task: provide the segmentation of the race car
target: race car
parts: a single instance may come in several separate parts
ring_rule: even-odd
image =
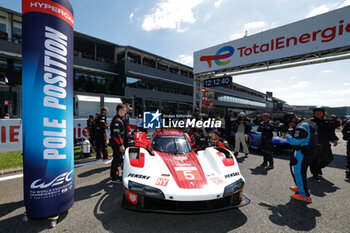
[[[282,138],[280,132],[274,131],[272,141],[274,152],[277,152],[281,150],[288,151],[292,151],[292,147],[291,146],[287,141],[287,140]],[[247,139],[248,147],[258,150],[260,149],[261,141],[261,132],[257,131],[258,126],[253,126],[249,134]],[[234,141],[235,133],[231,131],[231,137],[234,138],[229,141],[235,142]]]
[[[192,150],[188,134],[175,129],[158,129],[148,141],[146,134],[139,132],[135,134],[135,146],[127,148],[124,156],[123,175],[123,180],[124,192],[123,196],[122,207],[134,210],[154,212],[179,213],[204,213],[240,207],[250,203],[249,199],[245,197],[242,193],[245,184],[245,180],[240,172],[237,162],[232,153],[227,149],[210,147],[196,153]]]

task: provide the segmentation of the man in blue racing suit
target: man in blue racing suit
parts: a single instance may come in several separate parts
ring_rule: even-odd
[[[286,138],[287,142],[294,146],[295,152],[290,161],[291,171],[296,186],[290,186],[291,190],[296,192],[295,194],[291,194],[291,199],[292,198],[310,203],[312,202],[307,186],[306,177],[307,169],[315,157],[317,152],[318,136],[318,130],[316,124],[310,121],[302,119],[293,114],[286,114],[284,117],[284,123],[293,129],[287,134],[282,135]]]

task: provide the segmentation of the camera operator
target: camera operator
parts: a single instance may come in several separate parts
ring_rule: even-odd
[[[295,152],[291,157],[290,163],[291,171],[296,186],[290,186],[291,190],[297,192],[294,194],[290,194],[291,198],[311,203],[312,201],[310,194],[307,187],[306,177],[307,169],[311,162],[316,156],[318,140],[317,133],[318,131],[317,126],[314,122],[307,120],[303,120],[292,113],[284,115],[283,121],[285,125],[293,129],[293,130],[288,133],[283,133],[283,138],[286,138],[287,142],[293,146],[294,146]]]

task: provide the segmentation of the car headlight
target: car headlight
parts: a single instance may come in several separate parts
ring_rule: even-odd
[[[164,193],[159,189],[146,185],[142,184],[132,181],[129,180],[128,183],[128,189],[132,192],[142,195],[147,196],[152,198],[161,199],[165,199]]]
[[[244,184],[244,182],[242,178],[240,178],[240,179],[229,185],[225,187],[223,196],[226,197],[226,196],[230,196],[239,191],[243,188]]]

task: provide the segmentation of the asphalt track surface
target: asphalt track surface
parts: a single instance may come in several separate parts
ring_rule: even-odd
[[[329,166],[323,170],[323,178],[318,181],[308,177],[308,183],[314,202],[310,204],[290,199],[289,195],[293,193],[288,189],[293,182],[289,169],[289,155],[275,155],[275,169],[267,171],[257,166],[262,162],[262,156],[252,153],[246,159],[242,153],[238,158],[241,171],[245,178],[247,183],[244,193],[252,202],[243,208],[214,213],[195,215],[185,215],[141,213],[120,208],[122,196],[122,184],[111,184],[109,177],[109,168],[110,164],[98,163],[77,167],[75,171],[76,177],[75,204],[69,211],[61,215],[55,228],[51,228],[49,220],[31,220],[27,222],[22,221],[25,210],[23,199],[22,177],[0,181],[0,232],[125,232],[219,232],[327,232],[350,232],[350,181],[345,179],[344,167],[345,159],[345,142],[341,141],[339,145],[333,149],[335,159]]]

